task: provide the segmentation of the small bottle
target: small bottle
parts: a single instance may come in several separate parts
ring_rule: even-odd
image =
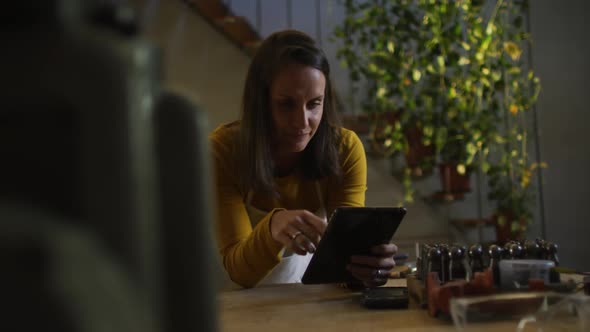
[[[469,261],[469,265],[472,272],[473,273],[478,272],[482,272],[484,268],[483,257],[483,249],[481,245],[479,244],[475,244],[470,247],[468,253]]]
[[[428,254],[427,260],[428,262],[428,267],[426,276],[431,272],[437,272],[440,280],[443,281],[442,271],[441,258],[442,254],[439,248],[435,246],[429,249]]]
[[[555,264],[557,267],[559,264],[559,259],[557,253],[558,248],[557,244],[556,244],[552,242],[546,242],[545,246],[547,254],[547,258],[548,260],[552,260]]]
[[[467,279],[467,272],[465,266],[465,252],[463,247],[459,246],[452,246],[448,254],[449,258],[449,280]]]
[[[540,247],[537,241],[527,240],[526,240],[524,244],[525,254],[525,258],[530,259],[540,259],[541,257]]]
[[[500,285],[499,262],[502,258],[503,252],[503,248],[497,245],[491,245],[488,250],[490,258],[490,267],[492,270],[493,277],[495,286],[499,286]]]
[[[449,267],[449,261],[450,263],[449,254],[449,249],[448,245],[444,244],[440,244],[439,247],[441,254],[440,263],[441,261],[441,282],[443,283],[449,281],[450,272]]]

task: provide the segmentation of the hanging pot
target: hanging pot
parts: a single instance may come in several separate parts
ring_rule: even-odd
[[[439,165],[439,174],[441,180],[442,192],[446,193],[457,194],[463,194],[471,191],[470,184],[470,173],[471,172],[467,171],[463,174],[459,174],[456,163],[443,163]]]
[[[515,230],[512,229],[512,225],[514,221],[514,217],[512,211],[504,211],[496,213],[492,217],[496,231],[496,242],[499,244],[504,244],[511,240],[518,240],[523,239],[526,229],[526,221],[522,218],[517,221],[519,227]]]
[[[411,127],[405,130],[405,135],[408,142],[408,149],[405,154],[405,158],[407,167],[410,168],[413,176],[422,176],[431,173],[434,159],[434,147],[432,144],[428,146],[424,145],[422,129],[418,127]]]

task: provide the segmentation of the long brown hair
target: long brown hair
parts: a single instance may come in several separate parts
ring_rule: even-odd
[[[304,177],[310,179],[317,179],[333,175],[339,175],[341,170],[338,158],[338,151],[340,140],[340,123],[335,108],[334,95],[330,78],[330,67],[325,55],[312,38],[302,32],[293,29],[274,33],[264,40],[251,62],[246,79],[242,103],[242,112],[239,139],[237,146],[239,168],[243,170],[240,174],[241,189],[245,192],[252,190],[268,193],[274,193],[274,165],[271,154],[271,144],[272,122],[270,106],[270,89],[273,81],[281,69],[292,63],[310,66],[319,70],[325,75],[326,83],[322,117],[316,132],[303,152],[300,168]]]

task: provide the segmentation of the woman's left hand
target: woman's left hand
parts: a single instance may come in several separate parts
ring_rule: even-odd
[[[355,278],[363,282],[366,287],[375,287],[380,286],[386,283],[389,277],[391,270],[396,266],[393,257],[397,251],[397,246],[394,244],[384,244],[382,245],[378,245],[371,248],[371,255],[367,256],[351,256],[350,262],[347,266],[347,268]]]

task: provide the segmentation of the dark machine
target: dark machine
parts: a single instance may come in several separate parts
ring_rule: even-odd
[[[493,244],[485,248],[480,244],[475,244],[469,247],[457,244],[419,244],[417,250],[417,269],[415,274],[408,277],[408,287],[411,295],[423,306],[428,308],[431,315],[435,316],[439,313],[450,314],[450,298],[457,297],[487,295],[504,292],[525,291],[541,291],[548,290],[570,292],[574,290],[575,285],[560,283],[560,274],[553,268],[559,265],[557,244],[537,238],[536,240],[510,241],[502,245]]]

